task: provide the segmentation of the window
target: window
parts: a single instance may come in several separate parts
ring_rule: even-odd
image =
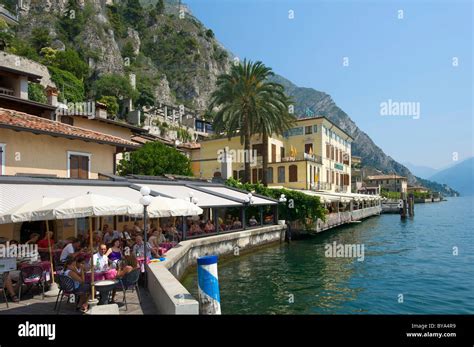
[[[271,162],[276,162],[276,146],[277,145],[273,144],[271,146]]]
[[[297,182],[298,180],[298,176],[297,165],[290,165],[289,168],[289,182]]]
[[[263,150],[263,144],[256,144],[252,146],[252,150],[257,152],[257,156],[262,156]]]
[[[237,180],[238,178],[238,171],[237,170],[233,170],[233,178]]]
[[[245,171],[244,170],[240,170],[238,174],[239,179],[243,180],[245,175]]]
[[[311,143],[307,143],[309,144],[305,144],[305,153],[313,153],[313,144]]]
[[[326,157],[329,158],[330,158],[330,146],[327,142],[326,144]]]
[[[313,125],[313,132],[316,133],[317,133],[317,125]]]
[[[5,149],[6,145],[4,144],[0,144],[0,175],[4,175],[5,173]]]
[[[273,183],[273,168],[271,167],[270,166],[267,170],[267,182],[269,183]]]
[[[330,175],[329,170],[326,170],[326,181],[327,183],[331,183],[330,180]]]
[[[285,156],[285,149],[286,148],[282,147],[280,149],[280,154],[281,158],[284,158]]]
[[[257,169],[253,169],[252,172],[252,183],[257,183],[258,179],[258,173]]]
[[[278,183],[285,183],[285,168],[284,166],[280,166],[279,168],[278,166]]]
[[[89,179],[90,167],[90,154],[74,152],[68,152],[68,178]]]
[[[312,133],[312,127],[311,125],[309,126],[305,126],[305,135],[313,134]]]

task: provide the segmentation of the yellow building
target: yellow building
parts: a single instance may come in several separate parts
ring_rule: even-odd
[[[270,136],[268,146],[269,160],[268,181],[270,186],[283,186],[296,189],[308,189],[338,192],[350,192],[351,172],[351,144],[353,140],[350,136],[325,117],[315,117],[298,120],[293,128],[288,131],[282,136]],[[230,175],[224,171],[229,170],[234,178],[242,179],[244,174],[245,153],[238,137],[234,137],[230,139],[224,138],[208,139],[201,142],[199,157],[192,160],[194,173],[197,177],[208,178],[219,176],[226,178]],[[252,151],[249,155],[252,170],[251,179],[253,183],[261,180],[263,175],[262,162],[262,138],[256,134],[251,140]],[[231,162],[227,166],[223,161]],[[231,159],[223,160],[224,156]]]
[[[0,174],[15,176],[41,176],[67,178],[94,179],[99,178],[99,173],[115,174],[116,156],[123,151],[137,148],[138,145],[128,140],[118,137],[86,129],[73,126],[13,110],[0,108]]]

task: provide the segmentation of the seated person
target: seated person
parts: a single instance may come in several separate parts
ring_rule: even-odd
[[[249,220],[249,225],[252,226],[256,226],[258,223],[255,217],[256,216],[252,216]]]
[[[20,301],[16,295],[16,289],[17,285],[15,286],[14,286],[10,275],[7,271],[6,273],[0,273],[0,287],[4,287],[6,289],[8,294],[12,301],[16,303]]]
[[[162,229],[158,230],[159,229],[155,230],[149,240],[151,247],[156,249],[157,252],[160,244],[167,241],[165,237],[161,231],[161,230]]]
[[[92,266],[94,266],[96,271],[106,271],[108,268],[109,263],[109,259],[106,253],[107,253],[107,247],[105,244],[101,244],[97,253],[94,254],[92,260]]]
[[[235,216],[235,219],[232,225],[233,230],[234,229],[238,229],[242,228],[242,224],[237,216],[236,218]]]
[[[208,220],[206,224],[205,223],[204,231],[207,233],[211,233],[215,231],[215,229],[214,225],[211,220]]]
[[[198,223],[198,221],[195,221],[191,226],[190,230],[190,235],[196,235],[202,233],[202,231]]]
[[[76,257],[78,258],[68,258],[65,264],[65,268],[62,273],[62,274],[71,278],[74,282],[74,292],[79,295],[79,301],[76,307],[77,310],[81,310],[83,312],[87,312],[88,308],[88,304],[87,304],[90,292],[90,285],[84,281],[85,275],[85,258],[81,256]]]
[[[133,253],[129,255],[126,255],[121,263],[120,267],[117,272],[116,279],[118,280],[122,278],[127,274],[133,270],[139,268],[138,263],[136,258]],[[116,289],[114,289],[112,295],[112,303],[116,302],[115,301]],[[119,282],[115,288],[122,289],[122,287],[120,283]]]
[[[174,241],[179,242],[180,238],[177,228],[171,223],[169,223],[165,234],[167,241]]]
[[[107,245],[111,244],[111,242],[115,239],[120,237],[120,235],[118,231],[115,231],[111,229],[113,228],[109,228],[108,224],[105,224],[103,227],[103,243]]]
[[[132,232],[133,235],[131,236],[143,235],[143,231],[138,221],[135,221],[134,224]]]
[[[131,240],[131,233],[128,225],[124,225],[121,233],[119,233],[120,238],[123,239],[127,240]]]
[[[116,239],[112,241],[112,245],[107,251],[105,255],[108,256],[109,261],[115,266],[122,258],[122,247],[120,239]]]
[[[79,239],[75,238],[71,240],[71,242],[66,245],[63,249],[60,256],[60,262],[65,262],[68,257],[76,257],[81,251],[80,246],[81,242]]]
[[[134,245],[132,250],[133,254],[137,257],[144,257],[145,252],[144,251],[144,242],[142,237],[140,236],[136,236],[135,239],[135,245]],[[149,242],[147,244],[147,258],[151,258],[152,252],[154,256],[158,256],[157,255],[151,246]]]

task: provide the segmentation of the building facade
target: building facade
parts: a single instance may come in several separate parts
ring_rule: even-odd
[[[388,174],[386,175],[382,175],[368,176],[365,181],[369,186],[373,186],[377,185],[380,186],[380,189],[385,191],[407,193],[407,178],[405,177],[394,174]]]
[[[294,127],[285,132],[284,136],[273,136],[268,138],[268,150],[269,165],[267,175],[269,186],[282,186],[296,189],[319,190],[338,192],[350,192],[351,172],[351,145],[353,138],[323,116],[297,120]],[[233,177],[237,179],[243,179],[244,175],[245,154],[239,137],[230,138],[218,138],[201,141],[199,158],[194,160],[193,170],[196,176],[204,178],[211,178],[216,176]],[[247,155],[251,163],[251,181],[255,183],[262,180],[263,176],[262,162],[263,144],[261,136],[256,135],[251,138],[251,153]]]

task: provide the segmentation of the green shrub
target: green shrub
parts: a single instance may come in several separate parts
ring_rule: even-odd
[[[75,102],[84,102],[84,85],[82,81],[78,79],[75,75],[67,71],[62,70],[56,67],[50,66],[48,69],[51,75],[51,78],[55,83],[60,93],[59,98],[60,101]]]
[[[170,174],[192,176],[192,173],[189,159],[174,148],[167,146],[160,142],[148,142],[137,150],[130,153],[130,160],[124,159],[121,160],[118,165],[118,172],[122,175],[132,174],[143,175],[160,176],[166,174]]]
[[[38,83],[34,83],[30,82],[28,84],[28,98],[33,101],[43,103],[47,103],[47,98],[43,86]]]
[[[285,189],[274,189],[263,186],[261,183],[254,184],[248,183],[242,183],[239,181],[231,178],[226,181],[226,185],[243,190],[266,196],[278,200],[283,193],[286,197],[288,203],[278,205],[279,213],[279,218],[290,221],[299,221],[307,230],[311,229],[319,217],[322,221],[326,219],[325,209],[319,198],[315,196],[310,196],[298,191]]]

